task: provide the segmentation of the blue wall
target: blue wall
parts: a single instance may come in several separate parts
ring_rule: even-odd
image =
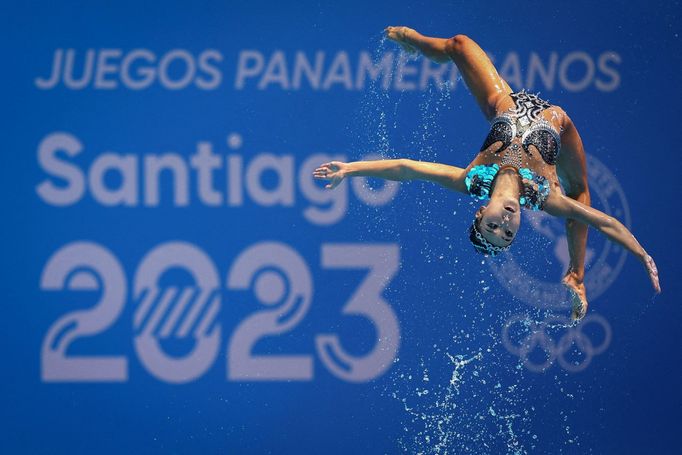
[[[410,2],[262,3],[195,2],[158,5],[122,1],[115,4],[24,2],[2,7],[3,164],[0,168],[4,212],[2,234],[3,366],[0,447],[3,453],[594,453],[673,453],[681,406],[680,381],[678,227],[677,113],[680,100],[679,2],[573,3],[434,2],[426,9]],[[473,254],[465,234],[475,206],[471,200],[426,183],[387,184],[357,179],[328,193],[310,178],[314,166],[330,159],[405,157],[464,166],[473,158],[487,131],[486,123],[455,69],[406,58],[380,34],[384,26],[402,24],[442,38],[464,32],[478,41],[515,89],[524,87],[565,108],[577,125],[588,153],[593,204],[624,221],[659,264],[663,294],[655,299],[642,264],[592,230],[588,246],[589,317],[578,328],[563,326],[569,304],[558,282],[566,261],[563,225],[546,217],[526,215],[514,251],[493,261]]]

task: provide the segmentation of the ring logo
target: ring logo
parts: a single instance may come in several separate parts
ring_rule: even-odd
[[[567,289],[558,281],[545,281],[530,274],[515,260],[513,252],[502,255],[499,261],[487,261],[499,283],[513,296],[533,306],[543,308],[565,308],[570,301]],[[608,289],[616,279],[621,270],[628,252],[600,236],[596,240],[598,246],[586,249],[586,264],[585,285],[589,292],[589,299],[595,300]],[[619,219],[629,228],[631,221],[629,209],[622,187],[607,167],[591,155],[587,155],[588,180],[592,196],[592,202],[599,206],[602,211]],[[541,212],[531,212],[526,211],[524,215],[535,231],[550,241],[546,257],[554,257],[561,268],[556,270],[557,278],[568,269],[569,259],[568,246],[563,223]]]
[[[592,361],[593,357],[604,352],[610,344],[612,337],[612,331],[607,319],[597,314],[591,313],[584,318],[579,325],[572,324],[566,316],[550,316],[541,322],[533,321],[528,315],[517,315],[510,318],[506,323],[502,332],[502,342],[506,349],[511,353],[518,356],[527,369],[534,372],[544,372],[556,362],[568,372],[578,372],[586,369]],[[586,328],[591,326],[599,326],[602,333],[600,337],[601,341],[595,344],[587,333]]]

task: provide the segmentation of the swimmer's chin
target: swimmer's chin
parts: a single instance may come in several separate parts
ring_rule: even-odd
[[[519,199],[515,199],[509,198],[504,201],[503,200],[503,205],[506,210],[511,212],[516,213],[520,211],[520,204],[518,200]]]

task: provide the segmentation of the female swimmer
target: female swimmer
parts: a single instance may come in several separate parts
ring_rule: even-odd
[[[491,128],[478,154],[466,168],[404,159],[365,161],[346,163],[335,161],[323,164],[314,171],[314,177],[330,181],[325,188],[334,189],[345,177],[368,176],[399,181],[420,179],[435,182],[446,188],[489,202],[477,210],[469,231],[471,240],[477,252],[492,256],[509,249],[519,229],[521,208],[544,211],[553,216],[565,219],[570,259],[569,267],[561,282],[572,292],[572,317],[577,320],[585,316],[588,306],[583,278],[588,225],[592,226],[636,256],[645,266],[655,291],[660,292],[657,268],[653,260],[624,225],[614,218],[591,207],[583,145],[575,125],[563,109],[524,91],[514,92],[500,76],[491,61],[475,41],[462,34],[448,39],[427,37],[408,27],[387,27],[386,32],[388,38],[398,43],[407,53],[419,52],[439,64],[453,60],[486,119],[491,122]]]

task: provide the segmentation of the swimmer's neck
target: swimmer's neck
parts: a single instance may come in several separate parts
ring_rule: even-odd
[[[521,186],[520,177],[517,170],[513,167],[503,167],[498,173],[495,179],[491,193],[490,199],[501,199],[518,201],[521,191]]]

